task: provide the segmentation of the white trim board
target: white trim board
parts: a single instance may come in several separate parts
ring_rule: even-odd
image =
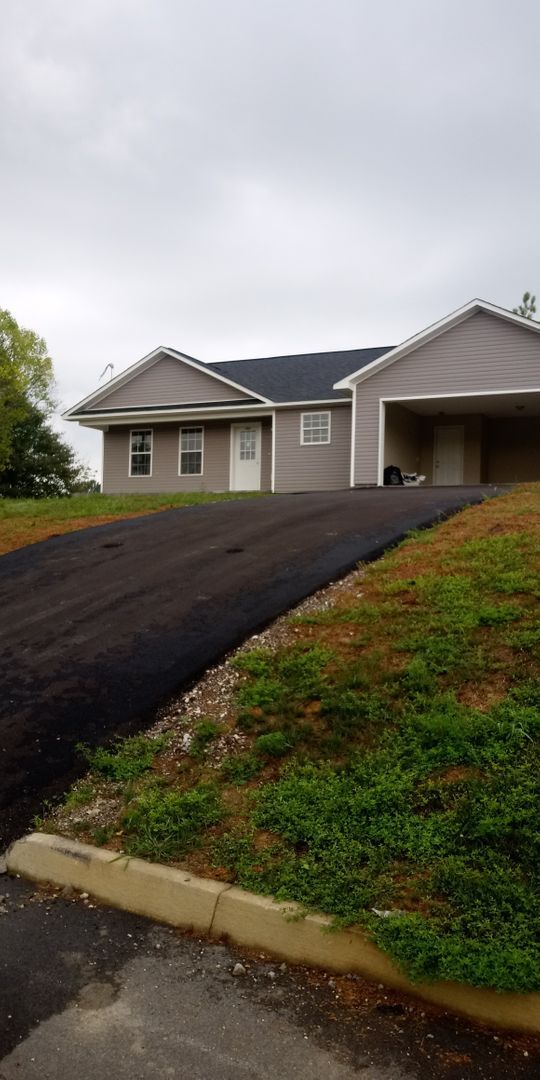
[[[357,400],[357,388],[355,384],[352,390],[352,405],[351,428],[351,440],[350,463],[350,487],[354,489],[355,483],[355,459],[356,437],[356,422]]]
[[[271,416],[273,412],[264,406],[258,411],[250,410],[247,414],[229,409],[217,414],[215,410],[193,414],[176,410],[166,414],[143,413],[115,415],[107,414],[98,416],[91,414],[78,418],[81,425],[90,428],[116,427],[128,424],[132,426],[136,420],[140,420],[141,425],[146,422],[146,425],[162,422],[185,423],[191,422],[195,426],[203,421],[235,419],[241,422],[242,416],[246,414],[246,422],[251,417],[258,418]]]
[[[245,414],[259,416],[271,415],[278,410],[310,407],[310,411],[320,411],[320,406],[335,406],[350,405],[352,398],[307,402],[293,402],[275,403],[270,411],[267,404],[257,404],[213,406],[205,410],[184,410],[180,407],[163,408],[159,411],[152,410],[145,413],[141,411],[109,412],[98,413],[90,412],[66,418],[78,422],[84,426],[93,426],[107,424],[122,424],[138,418],[142,421],[145,417],[153,423],[162,419],[174,420],[187,418],[191,415],[194,420],[204,419],[208,420],[215,416],[221,419],[236,416],[240,417]]]
[[[400,403],[405,401],[438,400],[483,397],[494,397],[498,396],[540,393],[540,387],[534,388],[519,389],[513,388],[497,390],[489,389],[479,391],[443,392],[428,394],[402,395],[394,397],[385,396],[380,399],[386,403]]]
[[[540,323],[515,314],[505,309],[479,299],[475,299],[405,341],[357,371],[333,384],[334,390],[345,389],[352,389],[353,385],[360,383],[376,372],[389,366],[399,359],[442,334],[447,330],[459,324],[474,315],[481,312],[491,314],[511,323],[536,333],[540,333]]]
[[[379,427],[378,436],[378,454],[377,483],[378,486],[384,486],[384,459],[386,428],[386,403],[383,399],[379,399],[379,412],[378,423]]]
[[[275,410],[272,414],[271,439],[271,492],[274,493],[275,491],[276,455],[276,414]]]

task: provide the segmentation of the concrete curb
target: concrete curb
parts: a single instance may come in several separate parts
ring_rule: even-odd
[[[36,881],[71,887],[88,893],[112,906],[174,925],[188,927],[207,934],[212,923],[219,895],[231,886],[219,882],[195,877],[187,872],[133,858],[50,834],[33,833],[14,843],[8,850],[6,857],[8,871]]]
[[[231,885],[197,877],[181,870],[147,862],[45,833],[33,833],[13,844],[6,857],[8,871],[29,879],[82,890],[113,906],[185,929],[191,929],[247,947],[263,950],[289,962],[360,974],[366,978],[406,992],[477,1021],[506,1028],[540,1034],[540,993],[524,995],[471,987],[454,983],[412,984],[362,932],[354,929],[328,933],[330,919],[317,915],[304,915],[297,904],[280,904],[269,898],[252,894]]]

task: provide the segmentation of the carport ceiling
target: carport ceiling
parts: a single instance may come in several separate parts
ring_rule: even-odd
[[[540,390],[529,393],[522,392],[494,395],[482,395],[467,397],[447,397],[423,399],[404,399],[392,401],[387,401],[387,406],[398,404],[417,414],[428,416],[481,414],[485,416],[498,417],[525,417],[540,416]]]

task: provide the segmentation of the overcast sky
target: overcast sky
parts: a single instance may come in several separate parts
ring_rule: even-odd
[[[298,0],[2,0],[0,42],[0,306],[45,337],[54,360],[60,401],[66,408],[94,389],[104,365],[113,362],[116,374],[160,344],[171,345],[205,361],[284,353],[395,344],[475,296],[512,308],[525,289],[540,290],[538,199],[540,171],[539,4],[492,0]],[[93,466],[99,462],[99,434],[63,424],[67,437]]]

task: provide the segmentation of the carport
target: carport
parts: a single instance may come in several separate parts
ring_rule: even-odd
[[[507,483],[540,479],[540,389],[482,393],[431,395],[380,399],[379,435],[379,484],[383,479],[383,470],[388,465],[398,465],[403,471],[423,473],[426,477],[426,484],[445,485],[488,483]]]

